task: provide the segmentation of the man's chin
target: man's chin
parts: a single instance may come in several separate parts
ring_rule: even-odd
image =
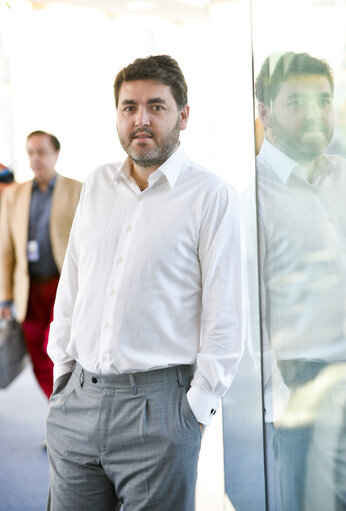
[[[301,141],[298,151],[303,158],[308,161],[311,161],[315,159],[319,156],[324,153],[330,141],[323,135],[318,134],[318,136],[312,136],[309,134],[308,136],[304,136]]]
[[[307,147],[306,148],[305,146],[303,151],[301,151],[302,156],[305,156],[306,161],[312,161],[319,157],[320,155],[324,153],[328,144],[324,144],[322,145],[315,145]]]
[[[44,174],[45,173],[41,170],[36,170],[38,169],[34,170],[33,171],[35,178],[35,179],[39,180]]]
[[[305,133],[301,138],[301,145],[304,146],[314,148],[312,147],[320,148],[322,152],[324,151],[328,144],[330,140],[324,133],[320,132],[308,132],[310,133]]]
[[[128,155],[132,161],[141,167],[146,168],[152,167],[157,165],[161,165],[163,163],[162,158],[158,157],[160,156],[156,154],[139,154],[134,152],[130,152]]]

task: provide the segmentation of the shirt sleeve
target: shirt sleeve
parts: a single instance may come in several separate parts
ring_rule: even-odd
[[[290,398],[290,392],[283,379],[278,366],[277,356],[271,346],[269,329],[270,321],[270,316],[268,287],[266,284],[265,265],[267,249],[265,239],[265,228],[260,213],[259,215],[258,226],[259,260],[259,279],[260,301],[260,313],[262,345],[263,378],[264,394],[265,422],[274,422],[281,418],[285,412]],[[253,355],[254,355],[255,363],[260,371],[261,352],[254,350]]]
[[[54,364],[54,382],[59,377],[71,371],[75,361],[69,355],[66,350],[70,341],[72,318],[75,304],[78,292],[78,279],[79,241],[79,228],[82,211],[82,203],[85,191],[85,184],[82,189],[80,200],[78,204],[72,225],[57,292],[54,308],[54,319],[50,326],[50,330],[47,351]]]
[[[197,368],[189,390],[187,396],[190,406],[198,421],[203,424],[208,425],[220,404],[220,399],[230,385],[236,373],[243,353],[242,324],[241,261],[239,203],[237,193],[225,184],[221,184],[213,190],[206,199],[200,232],[199,245],[199,256],[202,278],[202,327],[200,348],[197,357]]]
[[[270,318],[268,289],[265,283],[265,264],[267,250],[265,228],[262,216],[262,208],[260,203],[256,206],[256,194],[255,187],[251,186],[243,195],[243,216],[245,228],[244,237],[247,249],[246,266],[244,263],[244,286],[246,301],[246,332],[247,346],[254,363],[259,380],[263,376],[265,418],[266,422],[274,422],[282,416],[289,401],[289,390],[284,382],[277,364],[277,358],[271,347],[269,332]]]

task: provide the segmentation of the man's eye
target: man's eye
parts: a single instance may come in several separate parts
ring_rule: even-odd
[[[125,107],[124,107],[123,111],[126,112],[130,112],[134,110],[134,106],[127,106]]]
[[[154,105],[153,108],[154,111],[162,111],[163,109],[164,108],[160,105]]]
[[[323,106],[330,106],[331,104],[331,100],[328,98],[324,98],[320,100],[320,104]]]
[[[302,106],[303,104],[304,103],[300,100],[293,100],[288,103],[289,108],[290,107],[295,107],[297,108]]]

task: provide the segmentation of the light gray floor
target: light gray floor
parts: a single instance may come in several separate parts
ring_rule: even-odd
[[[255,372],[254,363],[246,351],[237,374],[230,388],[223,399],[223,418],[225,481],[226,492],[237,511],[265,511],[265,495],[264,464],[261,401],[261,385],[259,377]]]
[[[39,388],[32,373],[31,367],[27,366],[21,375],[6,389],[0,391],[0,511],[45,511],[48,488],[48,465],[46,453],[41,445],[45,437],[45,422],[47,410],[47,400]],[[246,355],[243,360],[238,374],[224,400],[223,414],[224,420],[224,451],[226,490],[237,511],[264,511],[263,449],[262,445],[260,407],[260,391],[259,380],[254,376],[251,362]]]
[[[48,466],[47,455],[41,444],[45,437],[45,423],[47,408],[47,400],[35,381],[31,367],[28,365],[18,378],[6,389],[0,389],[0,511],[45,511],[48,488]]]

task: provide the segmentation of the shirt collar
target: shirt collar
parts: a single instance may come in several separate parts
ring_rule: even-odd
[[[48,189],[51,190],[53,189],[56,181],[57,174],[55,173],[48,186]],[[37,182],[34,178],[33,183],[33,189],[35,190],[39,189],[39,187]]]
[[[285,185],[294,169],[298,166],[297,162],[292,159],[275,147],[266,139],[264,139],[259,155],[259,159],[262,159],[265,163],[269,163],[275,173]]]
[[[269,164],[275,173],[284,184],[286,184],[288,180],[293,173],[297,175],[303,180],[307,181],[307,169],[285,154],[273,145],[266,139],[264,139],[259,155],[260,159]],[[314,177],[316,178],[327,172],[331,162],[327,155],[321,154],[316,161],[316,169]]]
[[[149,176],[149,184],[151,180],[152,181],[157,180],[159,176],[164,175],[172,189],[174,187],[179,177],[181,171],[186,161],[187,157],[184,150],[180,144],[176,151],[155,171]],[[113,182],[120,180],[118,179],[124,176],[127,181],[131,178],[130,167],[130,160],[128,156],[115,173]],[[152,176],[152,180],[150,179]]]

